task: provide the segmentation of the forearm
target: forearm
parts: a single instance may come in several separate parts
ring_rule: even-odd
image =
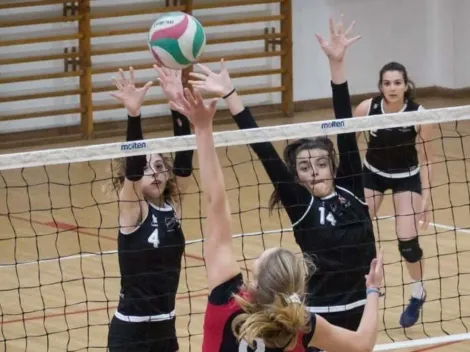
[[[144,173],[144,169],[147,162],[145,155],[137,155],[137,156],[126,157],[126,164],[125,175],[127,179],[134,182],[142,179]],[[134,141],[143,140],[143,136],[141,124],[141,119],[140,115],[136,115],[132,116],[128,115],[127,127],[126,136],[126,142]]]
[[[224,180],[222,171],[214,143],[212,125],[201,129],[196,127],[196,143],[197,145],[199,166],[202,188],[208,199],[209,207],[216,205],[217,203],[226,201],[226,196]]]
[[[225,99],[225,101],[229,110],[233,116],[237,115],[245,109],[245,107],[241,98],[235,90],[232,94]]]
[[[366,303],[360,324],[357,330],[358,337],[365,345],[367,350],[372,350],[375,344],[377,336],[377,330],[379,315],[379,294],[375,292],[368,294]]]
[[[182,151],[176,152],[173,168],[174,174],[180,177],[189,177],[192,173],[193,169],[192,168],[193,150],[188,150],[186,151]],[[186,116],[183,115],[176,111],[173,110],[171,111],[172,115],[174,136],[185,136],[191,134],[190,123]]]
[[[432,173],[432,167],[430,163],[423,165],[422,164],[420,172],[420,176],[422,187],[422,195],[423,201],[428,202],[430,198],[431,187]]]
[[[345,82],[346,82],[346,78],[344,66],[344,62],[342,61],[334,61],[330,60],[329,63],[330,67],[331,81],[335,84],[341,84]]]

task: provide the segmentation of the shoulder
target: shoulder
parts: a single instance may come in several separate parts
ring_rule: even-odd
[[[424,110],[424,107],[417,102],[413,100],[411,100],[407,102],[407,111],[417,111]]]
[[[242,290],[243,284],[243,277],[241,273],[228,280],[221,284],[217,286],[211,291],[208,299],[209,303],[213,305],[218,306],[229,304],[232,300],[234,294],[239,294]]]
[[[364,100],[359,104],[357,106],[355,110],[355,116],[367,116],[369,115],[372,103],[375,98],[371,98]]]
[[[338,195],[340,201],[342,201],[341,199],[342,197],[345,201],[349,200],[352,201],[357,202],[361,205],[366,207],[368,206],[366,202],[362,200],[356,195],[352,192],[344,187],[336,186],[336,191]]]

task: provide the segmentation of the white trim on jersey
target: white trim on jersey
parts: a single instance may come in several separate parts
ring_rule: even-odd
[[[294,227],[300,223],[307,215],[311,208],[314,202],[314,198],[312,195],[311,200],[306,210],[302,216],[293,224],[292,223],[292,227]]]
[[[350,194],[351,195],[358,201],[362,204],[367,206],[368,204],[362,200],[360,199],[353,193],[349,190],[345,188],[339,186],[335,186],[335,187],[344,191]]]
[[[365,159],[364,158],[363,164],[371,171],[376,174],[386,178],[397,179],[401,179],[410,177],[415,175],[419,173],[420,172],[420,168],[419,164],[415,169],[409,171],[398,173],[387,173],[380,170],[374,167]]]
[[[174,318],[175,316],[175,310],[169,313],[150,316],[130,316],[124,315],[116,310],[115,314],[114,315],[120,320],[126,322],[138,323],[143,322],[153,322],[170,320]]]
[[[166,202],[164,203],[164,207],[159,207],[150,202],[147,203],[153,208],[159,211],[170,211],[174,210],[173,206],[170,204]]]
[[[366,299],[363,299],[358,301],[344,305],[332,306],[309,306],[308,305],[307,310],[312,313],[332,313],[348,311],[365,305],[366,303]]]

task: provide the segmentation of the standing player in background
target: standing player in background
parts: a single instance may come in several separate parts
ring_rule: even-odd
[[[338,134],[339,165],[336,167],[336,152],[332,141],[325,137],[300,139],[286,146],[284,150],[284,163],[270,142],[251,144],[252,148],[258,156],[274,186],[274,190],[270,203],[271,210],[280,202],[285,209],[293,226],[295,240],[303,252],[311,257],[318,269],[308,282],[308,292],[307,303],[310,312],[319,314],[331,323],[352,330],[357,330],[360,324],[366,302],[366,289],[363,278],[369,269],[369,264],[376,254],[374,233],[367,204],[364,197],[364,188],[362,180],[362,163],[357,144],[355,133]],[[330,39],[327,43],[319,36],[321,45],[329,60],[333,93],[333,106],[337,118],[352,118],[348,85],[345,75],[343,60],[347,47],[360,37],[348,38],[353,26],[344,31],[342,21],[336,26],[330,19]],[[189,74],[199,80],[189,81],[195,88],[210,92],[224,98],[239,128],[245,129],[258,127],[249,109],[244,106],[233,85],[223,61],[221,73],[216,74],[204,66],[199,65],[203,72]]]
[[[410,327],[418,321],[421,308],[425,301],[426,295],[423,283],[424,266],[422,260],[423,252],[419,244],[418,232],[420,219],[422,223],[422,228],[426,229],[429,223],[428,214],[430,202],[430,187],[432,176],[431,168],[433,155],[431,145],[433,134],[433,125],[407,126],[369,131],[368,144],[363,170],[365,194],[369,207],[371,218],[374,219],[379,210],[382,203],[385,191],[392,190],[397,234],[400,253],[404,259],[409,273],[413,281],[412,286],[412,296],[408,305],[402,314],[399,321],[402,327]],[[381,114],[416,111],[423,107],[414,101],[414,84],[409,78],[406,68],[399,63],[391,62],[382,68],[379,75],[379,83],[380,95],[362,102],[356,107],[355,116],[379,115]]]
[[[133,351],[152,352],[175,352],[179,350],[175,325],[175,301],[180,277],[181,261],[185,246],[185,239],[180,223],[180,197],[184,179],[192,174],[192,151],[176,152],[173,168],[165,157],[159,154],[143,155],[128,157],[120,168],[115,184],[119,194],[119,219],[118,254],[121,277],[121,287],[119,305],[111,322],[108,337],[109,352]],[[111,95],[123,103],[128,112],[127,141],[143,140],[141,124],[141,105],[152,82],[148,82],[143,88],[136,88],[134,82],[134,71],[130,67],[130,77],[126,79],[124,72],[120,70],[121,80],[114,80],[119,91]],[[175,99],[176,95],[182,91],[181,72],[155,67],[159,74],[159,80],[163,91],[168,99]],[[172,110],[175,136],[191,134],[188,118]]]
[[[176,103],[172,101],[171,106],[187,116],[193,124],[195,129],[200,175],[207,217],[204,240],[204,257],[208,276],[209,296],[205,313],[202,352],[278,352],[287,351],[300,352],[311,346],[317,346],[331,352],[357,352],[372,351],[376,341],[377,333],[380,287],[383,275],[382,254],[372,260],[368,272],[358,280],[366,283],[364,293],[367,297],[363,316],[357,331],[351,331],[332,325],[321,317],[309,313],[303,303],[303,298],[306,288],[305,261],[291,251],[280,248],[272,248],[265,250],[255,262],[253,268],[253,282],[245,284],[232,247],[231,215],[221,166],[215,149],[213,135],[213,119],[216,109],[217,99],[212,99],[209,105],[205,105],[199,92],[194,97],[189,90],[185,88],[185,97],[181,96]],[[335,103],[335,112],[353,116],[346,85],[342,82],[338,86],[333,82],[333,99]],[[350,137],[355,144],[355,134]]]

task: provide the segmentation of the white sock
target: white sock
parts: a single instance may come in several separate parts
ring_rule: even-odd
[[[420,280],[418,281],[413,281],[412,286],[412,297],[419,299],[424,299],[425,293],[424,289],[424,285],[422,281]]]

